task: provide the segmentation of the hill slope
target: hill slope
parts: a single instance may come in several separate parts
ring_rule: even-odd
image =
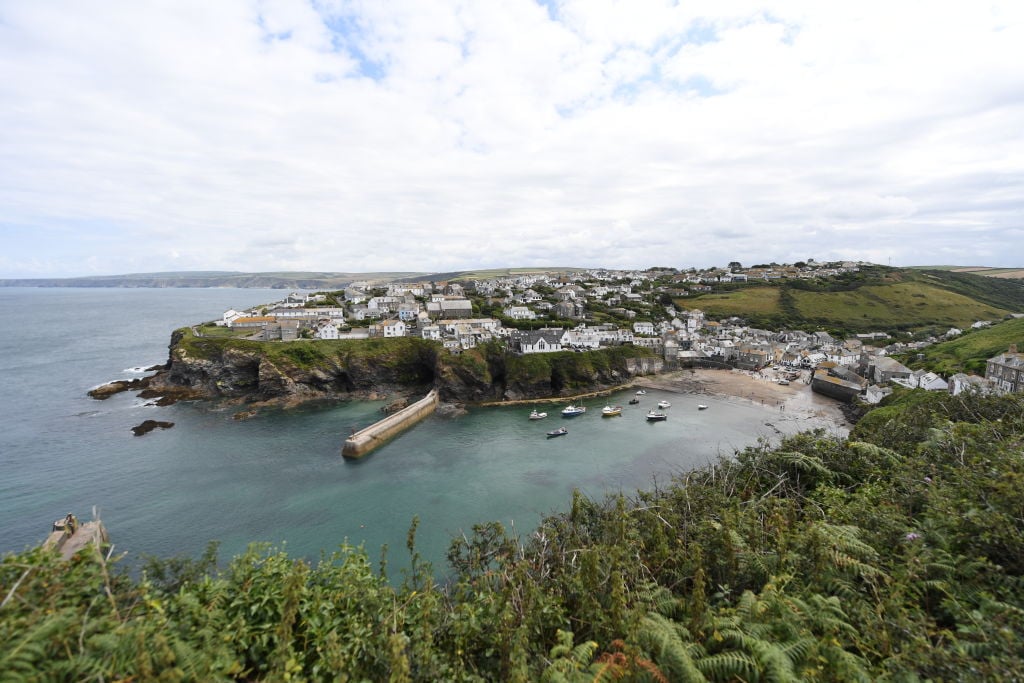
[[[718,292],[677,300],[677,305],[689,308],[699,308],[712,317],[738,316],[747,319],[755,326],[773,329],[788,327],[810,328],[823,327],[845,333],[875,331],[936,329],[953,326],[965,327],[978,320],[999,320],[1008,313],[1024,310],[1024,282],[989,278],[967,273],[903,270],[872,265],[854,273],[826,280],[721,285]]]
[[[924,368],[947,376],[959,372],[984,374],[986,360],[1007,350],[1011,344],[1016,344],[1019,349],[1024,349],[1024,318],[1005,321],[991,327],[978,330],[972,330],[960,337],[928,347],[921,352],[921,359],[916,352],[907,358],[907,364],[913,368]]]

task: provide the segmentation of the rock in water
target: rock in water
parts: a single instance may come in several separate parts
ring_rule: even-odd
[[[132,428],[132,431],[135,436],[141,436],[151,431],[156,428],[166,429],[174,426],[173,422],[151,420],[147,420],[137,426]]]

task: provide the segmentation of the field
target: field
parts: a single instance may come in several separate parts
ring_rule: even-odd
[[[966,371],[983,374],[986,360],[1008,349],[1011,344],[1016,344],[1020,350],[1024,351],[1024,319],[1015,319],[1000,323],[989,328],[971,331],[958,338],[928,347],[922,353],[923,358],[913,358],[908,361],[912,368],[923,367],[945,375]]]
[[[959,273],[969,273],[988,277],[1018,279],[1024,279],[1024,268],[1003,268],[960,266],[929,266],[925,267],[913,267],[917,269],[940,270]]]
[[[692,308],[698,308],[711,318],[719,318],[731,316],[747,317],[752,316],[771,316],[781,314],[780,299],[781,288],[777,287],[762,286],[744,288],[721,294],[710,294],[701,296],[697,299],[687,300],[678,300],[677,304]]]
[[[792,294],[797,311],[804,318],[820,321],[827,325],[868,326],[879,328],[917,328],[935,325],[965,327],[978,320],[997,320],[1003,317],[1008,311],[984,304],[960,294],[919,282],[908,282],[889,285],[870,285],[848,292],[810,292],[795,290]]]

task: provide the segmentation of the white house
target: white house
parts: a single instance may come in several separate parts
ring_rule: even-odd
[[[655,328],[653,322],[635,322],[633,325],[633,330],[636,335],[654,336],[655,332]]]
[[[528,308],[524,306],[509,306],[503,310],[505,316],[514,320],[532,320],[537,318],[536,314]]]
[[[406,336],[407,326],[405,322],[401,320],[394,321],[389,321],[382,324],[383,337],[402,337]]]
[[[518,344],[520,352],[524,354],[531,353],[544,353],[562,351],[561,338],[562,330],[558,329],[552,330],[545,330],[526,332],[518,336],[516,340]]]
[[[435,325],[426,325],[421,328],[421,334],[422,338],[435,341],[440,341],[442,338],[440,326]]]
[[[339,339],[339,331],[336,325],[332,324],[321,324],[317,329],[314,336],[318,339],[329,340],[335,340]]]

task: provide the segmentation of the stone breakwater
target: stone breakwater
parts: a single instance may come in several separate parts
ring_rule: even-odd
[[[343,456],[354,459],[362,457],[388,441],[434,412],[439,402],[439,396],[437,390],[432,390],[422,399],[384,418],[376,423],[353,434],[345,441],[342,451]]]

